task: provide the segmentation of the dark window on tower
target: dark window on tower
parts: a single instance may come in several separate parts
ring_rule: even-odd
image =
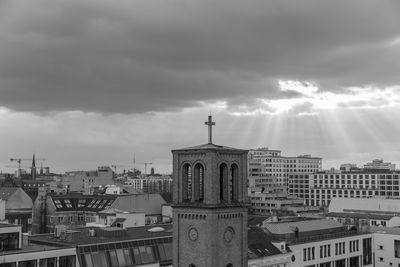
[[[236,164],[232,164],[231,167],[231,175],[229,185],[230,183],[230,188],[229,192],[230,196],[229,196],[231,201],[236,200],[234,201],[238,200],[238,189],[239,185],[238,180],[238,167]]]
[[[182,178],[182,193],[183,201],[188,201],[192,199],[192,170],[190,165],[189,164],[185,164],[183,167]]]
[[[196,164],[194,168],[194,181],[193,185],[194,195],[194,200],[197,201],[203,201],[204,199],[204,169],[203,165],[199,164]]]
[[[223,201],[227,201],[228,199],[228,168],[226,164],[224,163],[223,162],[220,166],[219,183],[219,188],[220,200]]]

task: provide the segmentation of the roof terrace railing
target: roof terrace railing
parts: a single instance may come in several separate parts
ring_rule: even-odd
[[[347,230],[345,231],[338,232],[332,233],[327,233],[308,236],[295,237],[294,235],[291,235],[291,237],[283,236],[276,236],[278,235],[273,236],[273,240],[276,241],[285,241],[290,244],[294,244],[307,243],[320,241],[325,240],[340,238],[350,236],[367,234],[369,233],[368,231],[354,230]]]

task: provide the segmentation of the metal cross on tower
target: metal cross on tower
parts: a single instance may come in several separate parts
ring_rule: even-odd
[[[212,117],[210,114],[208,117],[208,121],[205,122],[205,125],[208,125],[208,143],[211,144],[212,144],[212,126],[215,126],[215,122],[212,121]]]

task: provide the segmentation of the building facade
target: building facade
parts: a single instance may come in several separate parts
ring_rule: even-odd
[[[320,171],[312,174],[293,174],[289,175],[289,193],[294,194],[305,200],[307,205],[316,206],[329,206],[331,199],[335,197],[352,198],[369,198],[373,197],[396,198],[400,198],[399,179],[400,171],[392,171],[376,170],[362,169],[351,171],[333,170]]]
[[[257,161],[262,164],[262,176],[271,177],[275,177],[277,184],[287,187],[288,185],[288,179],[289,175],[296,173],[312,173],[321,170],[322,166],[322,159],[318,157],[313,157],[310,155],[302,155],[295,157],[290,157],[282,156],[280,150],[271,150],[265,147],[263,148],[254,149],[249,151],[249,158]]]
[[[367,231],[362,231],[355,229],[350,230],[342,224],[337,222],[324,219],[319,219],[315,220],[311,220],[287,222],[280,222],[265,224],[264,228],[275,246],[285,248],[292,253],[290,266],[317,267],[350,267],[373,266],[374,262],[373,235]]]

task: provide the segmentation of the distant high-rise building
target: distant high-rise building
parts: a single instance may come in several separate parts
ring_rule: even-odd
[[[154,175],[155,173],[155,172],[154,168],[151,168],[151,170],[150,175]]]

